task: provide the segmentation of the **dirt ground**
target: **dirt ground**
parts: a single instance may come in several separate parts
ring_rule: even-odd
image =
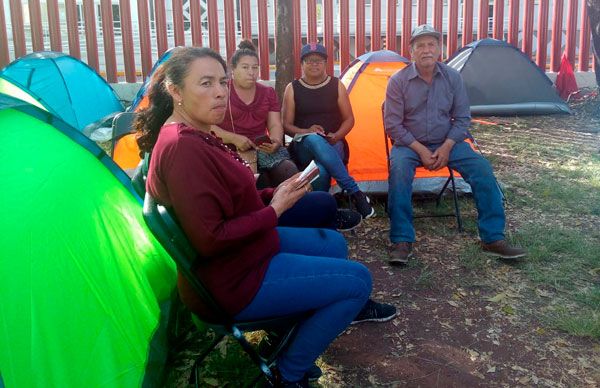
[[[330,346],[320,361],[324,374],[316,386],[333,387],[401,386],[420,387],[534,386],[561,387],[596,387],[600,385],[600,341],[576,337],[547,327],[539,318],[539,299],[528,298],[525,289],[531,290],[531,284],[518,267],[491,259],[474,271],[460,263],[465,249],[477,250],[478,239],[474,227],[476,212],[467,205],[462,218],[471,225],[467,232],[458,234],[453,218],[421,219],[415,221],[418,241],[415,245],[415,260],[403,268],[390,267],[386,262],[388,241],[389,220],[381,214],[376,218],[365,221],[355,234],[347,234],[352,258],[366,264],[372,272],[374,283],[373,299],[394,304],[398,309],[398,316],[390,322],[379,324],[367,323],[351,327]],[[561,142],[572,145],[574,152],[600,153],[600,101],[596,96],[574,105],[574,115],[568,116],[549,116],[525,118],[484,118],[505,126],[507,137],[512,133],[529,133],[535,142]],[[534,174],[524,162],[512,161],[500,135],[479,141],[484,154],[491,155],[499,179],[513,173]],[[507,205],[507,229],[509,233],[516,231],[524,222],[545,222],[540,212],[523,206],[516,208]],[[600,230],[600,218],[596,216],[565,221]],[[190,362],[179,363],[177,374],[188,377]],[[238,386],[235,382],[219,380],[218,385]]]

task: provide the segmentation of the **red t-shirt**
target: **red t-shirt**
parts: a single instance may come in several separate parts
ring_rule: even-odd
[[[161,204],[172,207],[189,240],[199,253],[199,265],[196,273],[226,312],[233,316],[249,304],[259,289],[271,258],[279,251],[279,238],[275,228],[278,220],[274,208],[264,205],[272,196],[272,189],[257,192],[252,172],[221,147],[222,143],[213,137],[193,129],[183,124],[169,124],[162,127],[152,154],[147,181],[147,191]],[[191,310],[201,316],[208,317],[212,316],[182,276],[179,276],[178,285],[182,300]]]
[[[230,82],[229,94],[230,92],[228,108],[224,120],[219,126],[225,130],[248,137],[252,142],[257,137],[265,134],[267,127],[268,112],[280,112],[281,108],[276,94],[273,88],[257,83],[254,99],[250,104],[245,104],[236,93],[235,88]],[[233,118],[233,126],[230,119]]]

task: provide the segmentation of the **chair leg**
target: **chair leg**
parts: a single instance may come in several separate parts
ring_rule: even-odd
[[[455,215],[458,227],[459,232],[461,233],[463,232],[462,219],[460,214],[460,210],[458,200],[458,196],[455,184],[455,179],[452,170],[448,170],[450,171],[450,175],[449,180],[451,180],[452,186],[453,197],[455,210]]]
[[[454,184],[454,179],[453,174],[451,170],[448,171],[450,171],[450,175],[446,181],[443,187],[438,194],[436,198],[436,206],[439,206],[441,201],[441,199],[449,184],[450,183],[452,182],[453,191],[455,187]]]
[[[256,365],[257,365],[267,381],[272,384],[274,384],[274,377],[269,367],[265,361],[259,356],[257,352],[248,342],[244,336],[242,331],[235,326],[231,327],[231,333],[238,342]]]
[[[199,367],[202,362],[212,351],[221,341],[225,336],[222,334],[216,334],[215,339],[211,343],[196,359],[193,365],[191,374],[189,379],[189,383],[195,387],[199,387],[200,376]]]

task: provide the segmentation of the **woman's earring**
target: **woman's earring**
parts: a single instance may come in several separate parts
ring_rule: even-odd
[[[178,106],[182,106],[182,102],[180,101],[178,101],[177,104]]]

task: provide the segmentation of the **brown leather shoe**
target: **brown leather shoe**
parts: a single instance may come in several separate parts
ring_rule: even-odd
[[[398,243],[393,243],[389,251],[389,258],[388,263],[391,265],[404,265],[408,263],[409,259],[413,257],[412,248],[412,243],[406,242],[400,242]]]
[[[525,249],[519,247],[515,247],[511,246],[504,240],[500,240],[490,243],[482,243],[482,249],[485,254],[499,258],[504,259],[515,259],[524,257],[527,253]]]

